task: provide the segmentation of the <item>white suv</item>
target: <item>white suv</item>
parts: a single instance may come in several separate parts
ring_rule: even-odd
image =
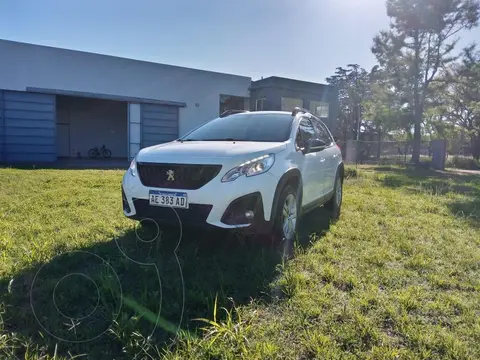
[[[227,229],[240,229],[255,233],[270,233],[291,247],[297,226],[299,216],[323,204],[331,210],[335,219],[340,213],[344,169],[341,152],[328,129],[321,121],[306,110],[295,107],[293,112],[262,111],[258,112],[234,111],[225,114],[200,126],[178,140],[142,149],[133,160],[123,178],[122,187],[123,209],[126,216],[136,220],[149,219],[183,225],[207,225]]]

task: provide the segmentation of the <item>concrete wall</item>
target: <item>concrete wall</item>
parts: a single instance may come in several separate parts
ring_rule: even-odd
[[[22,43],[0,40],[0,89],[25,91],[27,87],[53,89],[150,99],[181,102],[186,103],[186,107],[180,108],[179,115],[180,123],[179,128],[180,136],[194,127],[219,115],[219,102],[220,94],[248,97],[251,79],[247,77],[205,71],[160,64],[89,53]]]
[[[84,98],[64,97],[57,97],[57,128],[64,126],[64,128],[57,131],[57,142],[69,147],[68,157],[76,157],[78,152],[84,157],[88,157],[88,150],[96,146],[100,147],[104,144],[112,153],[112,157],[119,157],[126,158],[128,154],[127,131],[127,104],[122,102]],[[65,151],[61,152],[60,148],[58,156],[66,156]],[[69,141],[64,141],[67,134]]]

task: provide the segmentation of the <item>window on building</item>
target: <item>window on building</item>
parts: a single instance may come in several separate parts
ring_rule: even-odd
[[[292,98],[282,97],[281,100],[281,110],[284,111],[291,111],[296,107],[303,107],[303,100],[301,99]]]
[[[258,111],[263,111],[264,109],[264,101],[267,99],[263,98],[260,98],[262,99],[257,99],[256,101],[256,105],[255,110]]]
[[[333,143],[333,139],[330,134],[325,125],[320,121],[318,119],[312,118],[311,121],[315,129],[317,138],[324,141],[327,145],[331,145]]]
[[[302,148],[305,147],[305,144],[308,140],[316,137],[314,128],[311,123],[310,120],[306,119],[302,119],[300,122],[296,138],[296,143],[298,148]]]
[[[310,101],[310,108],[309,110],[316,116],[320,118],[328,118],[329,116],[329,103],[316,101]]]
[[[219,114],[223,114],[222,113],[228,110],[241,110],[248,109],[248,98],[236,96],[227,95],[221,94],[220,97],[220,105]]]

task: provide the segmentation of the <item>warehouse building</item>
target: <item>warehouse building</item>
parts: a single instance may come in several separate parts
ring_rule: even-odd
[[[8,41],[0,39],[0,162],[6,163],[29,162],[53,162],[60,158],[86,158],[90,149],[104,146],[111,151],[111,157],[126,160],[132,158],[143,147],[173,140],[206,121],[218,116],[221,109],[231,106],[248,109],[251,78],[90,53]]]
[[[90,149],[105,147],[111,154],[111,158],[125,161],[133,158],[141,148],[174,140],[203,123],[230,109],[271,110],[283,110],[290,111],[296,106],[309,108],[326,122],[331,130],[338,113],[337,90],[330,86],[283,78],[273,77],[252,82],[250,77],[226,74],[51,47],[0,40],[0,163],[50,163],[65,159],[69,160],[89,158]]]

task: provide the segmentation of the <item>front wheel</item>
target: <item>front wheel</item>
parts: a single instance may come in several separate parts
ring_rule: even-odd
[[[341,211],[341,207],[343,198],[343,180],[339,173],[337,173],[335,180],[334,190],[332,198],[325,204],[325,208],[331,212],[331,216],[334,221],[339,219]]]
[[[108,149],[103,149],[102,152],[103,157],[106,158],[110,158],[111,156],[112,155],[110,150]]]
[[[298,193],[292,186],[288,185],[281,192],[277,206],[275,219],[274,220],[274,237],[276,245],[283,259],[288,259],[293,255],[294,243],[300,211],[300,207]]]

